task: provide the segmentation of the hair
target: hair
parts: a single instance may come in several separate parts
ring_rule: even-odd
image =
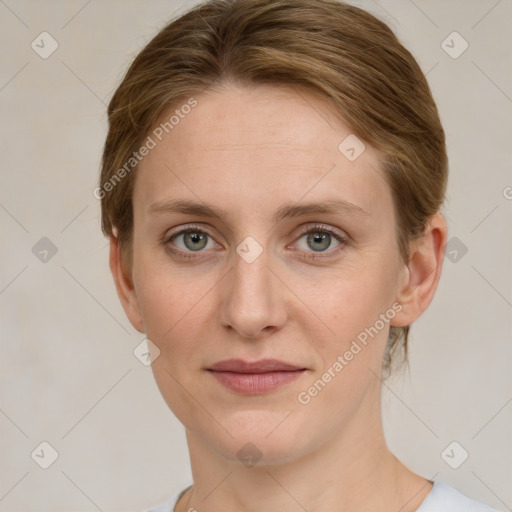
[[[103,152],[100,185],[94,194],[101,199],[101,221],[104,235],[117,237],[126,265],[131,266],[133,220],[132,197],[138,162],[133,157],[165,111],[208,89],[226,84],[287,86],[304,89],[329,102],[335,112],[350,128],[355,135],[379,150],[384,175],[391,189],[397,221],[395,238],[405,264],[410,260],[409,243],[423,234],[428,219],[440,210],[444,200],[448,170],[444,131],[428,83],[417,62],[386,24],[362,9],[334,0],[209,0],[198,5],[165,26],[136,57],[108,105],[108,132]],[[392,363],[407,361],[408,326],[401,327],[391,326],[383,360],[383,374],[389,374]]]

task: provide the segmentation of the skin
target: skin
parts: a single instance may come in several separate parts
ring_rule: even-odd
[[[197,96],[198,105],[145,157],[138,168],[133,199],[134,219],[132,268],[124,268],[116,238],[111,236],[110,265],[121,301],[131,323],[162,351],[152,365],[155,379],[169,407],[185,427],[195,485],[182,496],[175,510],[179,512],[194,509],[202,512],[318,510],[344,512],[356,510],[416,510],[431,489],[431,482],[409,471],[387,448],[383,434],[380,403],[381,363],[390,325],[405,326],[415,321],[430,304],[440,278],[447,224],[439,213],[430,218],[423,237],[411,244],[411,259],[407,264],[400,258],[395,233],[396,220],[391,193],[380,168],[378,151],[369,146],[353,163],[337,147],[352,132],[323,101],[297,89],[271,86],[243,87],[227,84]],[[254,360],[273,357],[308,369],[297,380],[269,393],[252,396],[238,394],[224,387],[205,369],[215,362],[231,358]],[[360,334],[395,304],[401,305],[401,309],[337,375],[305,406],[298,401],[297,395],[311,387]],[[273,221],[273,212],[286,203],[324,202],[331,199],[345,200],[366,212],[313,213]],[[226,211],[222,219],[153,209],[174,198],[209,204]],[[209,234],[207,247],[192,251],[182,235],[169,242],[169,236],[193,224]],[[334,236],[323,245],[311,245],[303,231],[319,224],[346,238],[341,244]],[[235,250],[248,235],[254,238],[264,251],[253,263],[247,263]],[[249,441],[263,456],[253,467],[246,467],[236,454]],[[193,259],[177,256],[171,250],[191,255]]]

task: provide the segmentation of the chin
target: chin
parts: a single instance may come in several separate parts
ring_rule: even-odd
[[[210,424],[204,426],[203,436],[206,442],[212,446],[222,457],[231,462],[240,463],[248,467],[259,466],[257,467],[270,466],[288,463],[308,451],[309,440],[313,440],[313,432],[308,432],[304,425],[299,425],[293,413],[288,416],[290,409],[280,413],[262,410],[252,410],[250,411],[238,411],[231,416],[225,416],[222,424],[229,432],[231,436],[221,428],[217,429],[213,433]],[[196,428],[196,433],[200,431],[200,428]]]

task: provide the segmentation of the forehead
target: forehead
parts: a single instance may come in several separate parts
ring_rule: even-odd
[[[162,116],[159,126],[168,128],[159,141],[154,137],[156,145],[139,165],[135,195],[147,205],[166,200],[171,196],[194,195],[210,199],[213,192],[220,203],[233,201],[234,196],[238,197],[240,208],[252,197],[263,207],[262,194],[267,205],[269,192],[275,201],[299,201],[303,196],[307,201],[337,198],[353,202],[368,211],[390,202],[390,192],[382,174],[377,151],[368,145],[363,146],[327,102],[304,91],[282,87],[262,86],[247,88],[230,86],[195,96],[196,106],[181,115],[176,125],[165,124],[181,105],[175,105]]]

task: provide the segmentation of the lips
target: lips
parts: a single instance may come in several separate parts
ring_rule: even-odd
[[[267,359],[251,362],[245,361],[241,359],[231,359],[216,363],[209,368],[209,370],[242,373],[250,373],[254,374],[285,371],[295,371],[305,369],[305,368],[286,363],[275,359]]]
[[[232,359],[218,362],[207,369],[219,382],[233,391],[244,394],[262,394],[276,389],[287,383],[291,382],[305,373],[306,368],[287,363],[274,359],[267,359],[251,362],[240,359]]]

